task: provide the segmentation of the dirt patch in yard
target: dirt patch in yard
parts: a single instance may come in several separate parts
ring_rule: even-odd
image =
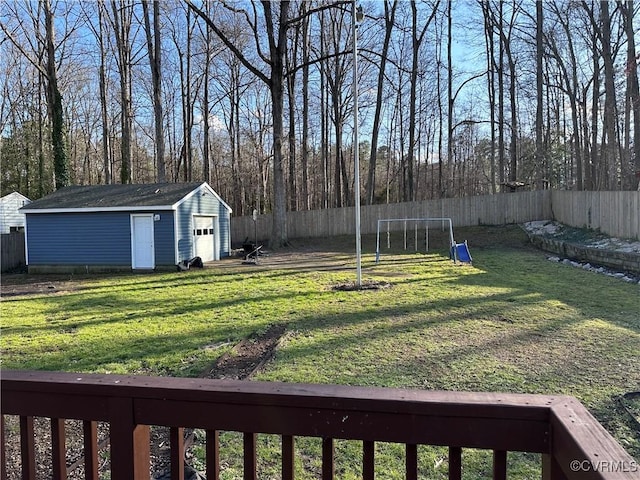
[[[264,332],[259,332],[240,342],[229,352],[220,357],[214,364],[200,375],[201,378],[246,380],[259,371],[273,356],[286,330],[285,325],[271,325]],[[169,429],[161,427],[151,427],[151,467],[154,479],[170,479],[170,466]],[[67,421],[66,433],[68,478],[73,480],[84,478],[83,468],[84,460],[82,452],[83,436],[81,423],[76,421]],[[51,435],[50,424],[46,419],[37,418],[35,422],[35,437],[38,441],[36,446],[38,460],[37,471],[40,478],[47,478],[52,470],[50,448]],[[8,478],[20,478],[20,440],[18,418],[8,417],[5,425],[6,439],[6,457]],[[108,426],[100,423],[99,430],[100,450],[106,454],[100,456],[100,470],[105,473],[111,469],[108,458],[109,440]],[[192,455],[189,451],[191,447],[201,441],[193,430],[189,429],[185,431],[185,457],[187,461]],[[187,463],[185,467],[185,479],[197,480],[204,477]]]
[[[261,333],[255,334],[239,343],[230,351],[221,356],[211,367],[207,369],[199,376],[203,378],[220,379],[229,379],[244,380],[249,378],[262,368],[273,356],[279,343],[285,332],[285,325],[270,325],[267,330]]]
[[[3,274],[0,285],[0,293],[1,297],[9,297],[26,295],[45,294],[57,294],[81,289],[83,284],[87,278],[78,278],[66,276],[50,275],[32,275],[25,273],[17,274]],[[97,278],[94,276],[89,278]]]

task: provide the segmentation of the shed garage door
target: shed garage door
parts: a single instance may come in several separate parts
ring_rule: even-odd
[[[205,262],[211,261],[216,259],[215,248],[216,244],[215,225],[216,224],[214,216],[194,216],[194,232],[193,230],[194,238],[195,255],[200,257]]]

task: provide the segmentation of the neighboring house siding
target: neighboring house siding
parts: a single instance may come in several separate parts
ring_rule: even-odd
[[[109,212],[100,214],[82,213],[27,214],[27,244],[29,265],[131,265],[130,216],[127,212]]]
[[[12,227],[17,228],[25,226],[25,215],[19,212],[18,209],[30,203],[30,200],[17,192],[14,192],[0,199],[0,234],[10,233]]]
[[[177,236],[179,261],[191,258],[194,250],[193,245],[193,224],[192,219],[194,215],[212,215],[218,217],[218,231],[220,250],[220,257],[225,257],[230,255],[230,214],[225,205],[221,202],[206,189],[200,188],[196,194],[192,195],[179,205],[177,210],[178,234]]]

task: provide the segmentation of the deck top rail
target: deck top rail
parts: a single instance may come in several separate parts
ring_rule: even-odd
[[[179,433],[185,428],[199,428],[211,433],[222,431],[237,431],[249,435],[244,447],[251,449],[251,439],[261,433],[282,435],[283,450],[295,436],[364,441],[364,462],[374,442],[393,442],[407,445],[407,459],[415,445],[449,446],[454,453],[463,448],[490,449],[505,463],[507,450],[540,453],[543,459],[543,479],[638,479],[640,474],[638,465],[576,398],[564,396],[459,392],[244,381],[3,370],[0,382],[2,415],[20,416],[29,436],[27,419],[35,417],[83,420],[89,426],[99,421],[110,424],[112,479],[149,479],[149,425],[166,426]],[[460,478],[451,469],[456,462],[450,459],[450,478]],[[23,451],[23,465],[34,461]],[[218,478],[216,465],[208,478]],[[283,474],[283,478],[293,478],[293,468],[289,474]],[[505,478],[495,470],[494,464],[494,478]],[[28,438],[22,449],[28,448]]]

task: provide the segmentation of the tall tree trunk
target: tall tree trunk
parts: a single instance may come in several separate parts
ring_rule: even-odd
[[[450,0],[447,4],[447,97],[448,101],[447,120],[447,152],[448,176],[448,180],[446,188],[448,197],[453,193],[454,185],[454,171],[453,124],[454,107],[453,88],[453,74],[452,51],[452,3]]]
[[[498,165],[499,183],[504,189],[505,177],[505,144],[504,133],[505,121],[504,82],[505,75],[504,72],[504,49],[503,32],[504,28],[503,9],[503,2],[499,2],[499,20],[497,24],[500,41],[499,46],[498,79],[498,95],[499,99],[498,120]]]
[[[389,8],[390,0],[384,0],[385,18],[385,35],[382,48],[377,80],[376,97],[376,104],[372,127],[371,148],[370,153],[367,184],[366,199],[367,204],[373,205],[375,197],[375,184],[376,180],[375,175],[376,169],[379,131],[383,102],[383,90],[389,46],[393,29],[395,22],[395,15],[398,3],[398,0],[393,0],[391,8]]]
[[[98,42],[100,50],[99,83],[102,127],[102,150],[103,160],[104,184],[111,184],[113,181],[112,176],[110,146],[108,111],[106,76],[106,67],[105,63],[106,55],[106,49],[105,47],[103,18],[104,12],[104,0],[100,0],[97,5],[98,15]]]
[[[124,0],[118,4],[116,0],[112,0],[113,20],[118,54],[117,59],[120,81],[121,123],[121,166],[120,179],[123,184],[131,183],[132,178],[131,169],[131,154],[132,116],[131,93],[131,47],[129,37],[130,33],[132,4],[126,0]]]
[[[611,46],[611,22],[609,10],[609,2],[606,0],[601,0],[600,4],[602,21],[602,52],[604,67],[605,99],[605,105],[603,121],[603,128],[605,136],[605,147],[606,155],[602,162],[603,166],[602,173],[606,180],[602,183],[603,187],[610,189],[617,189],[617,179],[611,172],[617,169],[615,164],[617,159],[616,150],[616,121],[617,115],[615,81],[615,75],[613,61],[613,54]]]
[[[537,94],[536,109],[536,121],[535,130],[536,153],[537,181],[537,189],[545,189],[544,179],[546,168],[545,169],[546,157],[544,150],[543,135],[543,111],[544,107],[543,100],[543,55],[544,51],[543,38],[543,7],[542,2],[536,2],[536,90]]]
[[[626,67],[627,81],[627,95],[633,115],[633,156],[629,150],[629,162],[633,157],[635,160],[634,165],[630,165],[631,169],[631,177],[627,181],[627,185],[634,190],[640,190],[640,93],[638,75],[638,57],[636,56],[635,37],[633,22],[634,3],[633,0],[627,0],[620,3],[621,8],[624,15],[624,23],[627,42],[627,63]],[[629,121],[626,121],[627,131],[630,133]],[[630,138],[626,143],[628,149],[631,141]]]
[[[58,88],[57,71],[55,53],[55,45],[54,22],[50,0],[44,0],[44,6],[46,37],[46,41],[47,61],[46,65],[48,85],[48,97],[49,110],[51,117],[51,138],[53,150],[55,179],[55,188],[59,189],[69,184],[69,173],[68,160],[65,142],[64,125],[64,114],[62,102],[62,96]]]
[[[192,84],[191,65],[192,59],[191,48],[193,28],[191,24],[191,12],[187,9],[187,39],[185,61],[185,81],[184,88],[185,116],[183,119],[185,163],[185,181],[193,181],[193,157],[192,138],[193,120],[194,116],[192,92]]]
[[[495,122],[496,100],[495,72],[496,68],[495,55],[494,29],[489,1],[481,1],[484,19],[485,41],[487,52],[487,90],[489,101],[490,129],[491,140],[490,141],[490,173],[491,193],[496,193],[496,135]]]
[[[578,64],[568,19],[563,18],[561,21],[567,40],[567,46],[571,69],[570,75],[565,65],[564,56],[560,54],[554,42],[550,45],[554,51],[564,79],[566,92],[570,100],[573,135],[573,154],[575,157],[575,166],[576,188],[583,191],[583,179],[584,175],[583,168],[583,158],[579,123],[578,92]]]
[[[343,161],[342,152],[342,137],[343,125],[340,120],[341,116],[340,111],[340,103],[339,92],[332,88],[332,107],[334,120],[335,140],[335,153],[334,176],[334,207],[339,208],[348,205],[344,203],[343,196],[343,188],[347,189],[347,185],[342,186],[342,176],[341,178]]]
[[[143,0],[142,5],[144,13],[144,19],[148,53],[149,60],[152,79],[153,93],[152,92],[154,113],[155,135],[156,171],[157,181],[162,183],[166,181],[165,170],[163,111],[162,89],[161,46],[159,0],[153,1],[153,34],[152,32],[148,5],[150,0]]]
[[[209,72],[211,65],[211,29],[207,23],[206,28],[205,65],[204,66],[204,78],[202,107],[203,117],[203,178],[205,182],[210,183],[211,181],[210,166],[210,154],[209,150],[210,142],[209,104]]]
[[[439,44],[442,42],[436,41],[436,62],[437,66],[436,79],[437,90],[438,112],[438,192],[439,198],[443,198],[445,195],[445,188],[443,184],[443,128],[444,123],[443,120],[444,112],[442,98],[442,89],[441,82],[442,72],[442,48]]]
[[[293,40],[294,44],[292,49],[287,49],[287,54],[285,58],[287,66],[287,71],[290,72],[286,80],[288,99],[288,120],[289,124],[288,141],[289,158],[288,167],[289,165],[288,179],[289,211],[297,211],[296,172],[296,112],[295,87],[296,79],[295,66],[296,64],[300,30],[297,28]]]
[[[329,208],[331,202],[330,195],[330,156],[328,114],[329,110],[328,101],[328,93],[325,68],[320,68],[320,111],[321,133],[321,147],[322,169],[322,208]],[[325,17],[324,12],[321,13],[320,34],[320,53],[321,57],[325,57]]]
[[[284,79],[284,57],[287,44],[287,25],[290,2],[283,0],[280,4],[280,11],[277,36],[275,32],[270,0],[262,0],[264,10],[269,40],[271,65],[270,87],[273,117],[274,181],[273,189],[274,195],[273,223],[270,243],[271,247],[280,247],[288,245],[286,202],[286,192],[284,178],[282,147],[283,127]]]
[[[405,201],[415,201],[414,184],[414,166],[416,161],[415,157],[416,141],[416,123],[417,89],[419,64],[419,51],[426,32],[438,9],[439,2],[436,2],[430,15],[420,32],[418,32],[418,13],[415,0],[411,0],[412,22],[412,64],[410,85],[409,118],[409,141],[407,157],[407,176],[406,189],[404,193],[404,197]],[[452,71],[450,67],[449,73],[451,78]],[[449,1],[449,14],[451,14]]]
[[[41,73],[39,73],[38,78],[38,153],[38,196],[43,197],[47,192],[46,184],[45,165],[46,161],[44,147],[44,119],[42,103],[42,91],[44,88],[45,76]]]
[[[302,57],[303,66],[302,73],[302,133],[301,144],[302,190],[301,194],[302,200],[302,207],[305,211],[311,209],[309,189],[308,169],[309,151],[309,142],[308,138],[309,130],[309,90],[308,86],[309,82],[309,32],[310,22],[308,17],[305,14],[302,25],[303,48]],[[303,2],[301,8],[306,9],[307,3]]]
[[[517,112],[516,81],[516,59],[512,51],[512,31],[515,25],[515,19],[518,6],[514,0],[511,7],[511,19],[508,26],[508,35],[505,32],[502,15],[502,4],[501,2],[500,28],[501,44],[503,48],[501,50],[501,65],[503,65],[503,57],[505,54],[509,70],[509,75],[510,79],[509,86],[509,90],[511,117],[510,156],[509,175],[508,177],[510,182],[516,182],[518,173],[517,170],[517,157],[518,135]],[[512,183],[511,189],[515,187],[515,183]]]
[[[592,190],[597,189],[598,180],[597,171],[597,167],[599,163],[600,151],[598,147],[599,127],[599,115],[600,75],[599,73],[600,69],[599,58],[600,58],[597,46],[597,35],[595,29],[592,35],[592,45],[593,81],[592,94],[591,117],[591,164],[588,172],[586,190]]]

